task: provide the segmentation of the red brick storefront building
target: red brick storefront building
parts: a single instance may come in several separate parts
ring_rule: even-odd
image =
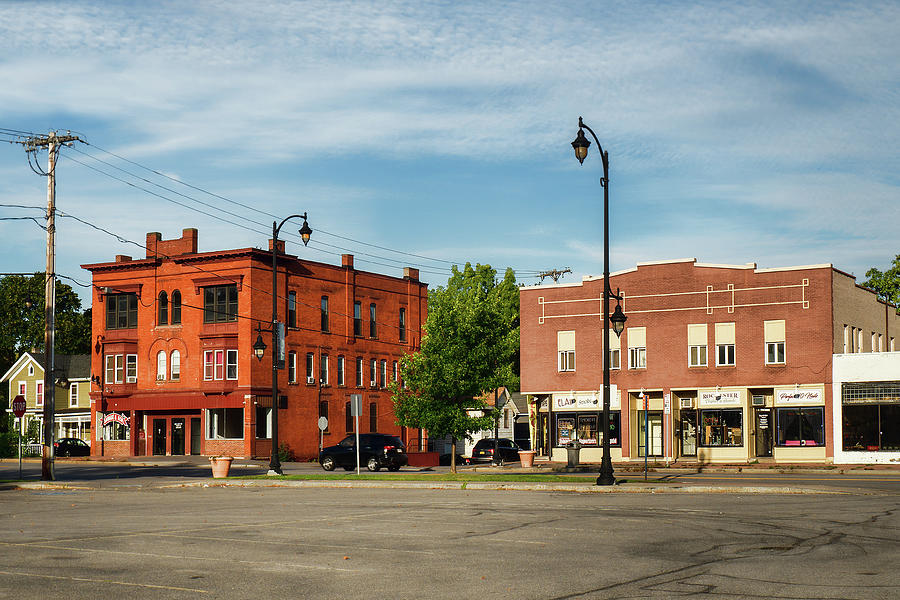
[[[879,301],[874,293],[855,284],[854,278],[828,265],[758,270],[755,265],[735,266],[701,264],[691,260],[639,264],[636,268],[610,275],[611,288],[622,290],[626,327],[620,339],[610,332],[612,397],[610,438],[613,460],[642,459],[646,451],[658,460],[690,459],[705,462],[829,461],[834,457],[832,379],[833,353],[893,351],[900,334],[900,320],[893,307]],[[534,397],[530,416],[539,450],[565,461],[564,446],[577,438],[586,446],[581,452],[583,461],[600,461],[602,438],[602,278],[586,278],[582,283],[532,286],[520,290],[521,326],[521,391]]]
[[[93,276],[93,332],[91,412],[94,434],[91,453],[96,456],[124,456],[192,454],[267,457],[271,454],[271,333],[261,334],[268,347],[262,361],[254,357],[252,347],[258,336],[257,326],[270,327],[272,307],[271,252],[253,248],[197,253],[198,230],[185,228],[182,238],[164,241],[159,233],[148,233],[145,259],[117,256],[113,262],[83,265]],[[395,434],[416,445],[424,434],[396,426],[387,383],[398,376],[398,361],[403,354],[418,349],[427,307],[427,285],[418,281],[418,270],[405,268],[403,278],[355,270],[352,255],[344,255],[340,266],[308,261],[283,253],[283,242],[279,241],[278,280],[278,321],[286,324],[284,370],[279,371],[279,438],[300,460],[316,456],[320,445],[319,417],[327,416],[328,428],[323,435],[325,446],[336,443],[355,428],[355,420],[348,417],[350,393],[363,395],[363,414],[359,420],[360,430]]]

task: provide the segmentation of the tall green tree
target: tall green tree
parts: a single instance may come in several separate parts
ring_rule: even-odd
[[[446,287],[439,287],[429,291],[428,310],[420,351],[401,357],[400,370],[405,387],[392,382],[391,387],[397,423],[403,426],[424,428],[433,437],[451,436],[453,445],[451,467],[455,471],[456,441],[490,427],[495,420],[494,410],[483,398],[484,394],[503,385],[518,390],[519,315],[519,294],[513,270],[508,269],[502,279],[498,279],[496,270],[487,265],[472,266],[468,262],[461,271],[455,265]]]
[[[874,267],[870,269],[865,273],[867,278],[862,285],[875,291],[880,298],[893,304],[900,307],[900,259],[900,255],[896,255],[889,269],[883,272]],[[899,307],[897,312],[900,313]]]
[[[9,275],[0,279],[0,372],[5,372],[23,352],[33,350],[44,352],[44,327],[45,319],[44,308],[45,276],[42,271],[31,276]],[[90,352],[91,332],[91,318],[90,307],[82,312],[80,299],[70,286],[57,280],[55,318],[56,327],[55,352],[59,354],[81,354]]]

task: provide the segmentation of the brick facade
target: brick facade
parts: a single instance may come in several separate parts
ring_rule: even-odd
[[[252,248],[197,253],[198,230],[185,228],[181,239],[163,240],[159,233],[148,233],[146,258],[116,257],[115,261],[82,266],[93,274],[93,338],[92,371],[100,380],[91,388],[92,422],[98,425],[92,451],[96,455],[202,454],[269,457],[271,446],[267,412],[271,410],[271,332],[261,333],[267,348],[261,362],[252,355],[259,327],[270,328],[272,308],[271,252]],[[295,355],[294,381],[288,381],[290,365],[279,371],[279,441],[300,459],[316,457],[319,444],[318,420],[321,406],[327,406],[329,427],[323,438],[326,446],[345,437],[345,405],[351,393],[363,394],[362,432],[370,429],[370,407],[374,405],[378,431],[408,437],[395,423],[385,380],[369,386],[369,362],[386,363],[388,379],[393,377],[393,365],[404,353],[417,350],[427,309],[427,288],[414,269],[406,269],[402,278],[355,270],[352,255],[344,255],[340,266],[308,261],[286,254],[280,240],[278,263],[278,321],[287,324],[289,296],[294,304],[295,322],[285,335],[285,358]],[[128,432],[102,427],[102,420],[115,413],[127,416]],[[362,335],[354,335],[354,302],[362,305]],[[363,387],[356,386],[355,361],[359,356],[365,361]],[[227,297],[231,285],[236,289],[236,319],[225,316],[233,307]],[[338,357],[344,358],[344,385],[337,385]],[[375,336],[370,335],[370,304],[376,307]],[[306,354],[313,355],[313,376],[307,383]],[[122,319],[108,327],[108,302],[118,302],[110,319]],[[327,330],[322,327],[322,298],[327,296]],[[129,312],[130,295],[136,296],[136,326]],[[328,357],[328,382],[321,372],[323,355]],[[176,323],[175,300],[180,293],[180,322]],[[400,339],[400,309],[405,318],[404,339]],[[178,378],[172,372],[175,355],[181,364]],[[219,299],[214,289],[224,289]],[[161,354],[166,362],[158,367]]]
[[[707,265],[687,260],[639,264],[636,268],[610,275],[611,289],[622,289],[626,328],[619,340],[620,367],[611,371],[614,398],[611,415],[620,414],[613,460],[633,460],[643,456],[643,423],[649,423],[650,455],[664,461],[690,455],[699,461],[740,462],[770,459],[785,462],[828,460],[835,454],[832,428],[831,356],[840,349],[845,325],[863,332],[863,351],[871,351],[870,341],[881,335],[884,348],[900,335],[900,318],[871,292],[856,285],[852,277],[827,265],[758,270],[754,265],[737,266]],[[599,460],[599,447],[590,425],[601,415],[594,403],[602,389],[602,278],[587,278],[580,283],[521,288],[521,391],[542,401],[542,412],[535,415],[544,452],[563,458],[562,444],[572,437],[571,428],[582,428],[592,446],[581,451],[586,460]],[[804,428],[809,419],[821,419],[820,429],[796,441],[789,435],[795,419],[804,420]],[[558,354],[574,343],[574,369],[564,371]],[[629,348],[645,357],[646,367],[629,365]],[[695,364],[691,365],[691,345],[705,347],[696,351]]]

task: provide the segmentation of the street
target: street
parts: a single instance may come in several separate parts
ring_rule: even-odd
[[[711,598],[793,598],[890,599],[900,596],[895,570],[900,556],[900,497],[896,494],[591,494],[481,490],[173,487],[105,488],[86,490],[0,490],[1,597],[103,598],[123,594],[139,598],[251,597],[294,598],[665,598],[698,594]]]

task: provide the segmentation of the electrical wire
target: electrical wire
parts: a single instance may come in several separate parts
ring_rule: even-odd
[[[154,182],[101,159],[81,150],[76,147],[76,151],[92,159],[146,183],[207,207],[265,228],[267,225],[258,221],[254,221],[242,215],[221,208],[215,205],[195,198]],[[313,247],[319,251],[337,256],[345,252],[355,252],[352,249],[312,239]],[[406,266],[408,261],[381,256],[364,252],[356,252],[357,256],[366,256],[380,260],[391,261],[398,264],[394,265],[365,259],[360,259],[370,263],[395,269],[398,265]],[[68,157],[75,162],[123,182],[124,180],[72,158]],[[429,270],[427,265],[421,265],[421,272],[428,272],[432,274],[447,275],[450,270],[444,269],[439,271]],[[218,218],[211,214],[175,201],[168,198],[164,198],[182,206],[212,217]],[[228,201],[260,214],[268,214],[263,212],[233,201]],[[341,252],[329,252],[315,247],[322,246],[335,249]],[[299,235],[288,231],[287,236],[297,239],[301,239]],[[142,187],[129,183],[134,187],[147,191]],[[245,227],[245,229],[259,233],[259,231]],[[223,197],[215,195],[213,196],[227,200]],[[159,197],[164,197],[158,194],[153,194]]]
[[[121,235],[108,230],[64,211],[58,211],[59,217],[71,218],[81,223],[115,238],[122,243],[131,244],[155,254],[155,257],[163,259],[173,259],[174,257],[159,253],[138,242],[128,239]],[[193,263],[182,263],[185,265],[205,274],[217,277],[229,284],[237,284],[236,280],[220,273],[203,268]],[[242,283],[242,286],[272,297],[272,291]],[[395,325],[376,320],[376,327],[394,329],[400,329],[399,324]],[[320,306],[295,299],[296,303],[316,310],[321,310]],[[144,304],[143,299],[139,300],[142,306],[149,307],[158,302],[158,293],[149,304]],[[334,314],[340,317],[355,318],[350,315],[335,311],[329,311],[330,314]],[[254,321],[265,323],[270,321],[248,316],[240,316]],[[277,298],[281,301],[287,301],[290,296],[278,294]],[[384,340],[379,340],[388,344],[394,343]],[[202,310],[200,307],[191,307]]]
[[[100,151],[159,176],[194,190],[253,212],[271,217],[277,220],[277,216],[259,209],[233,200],[202,188],[177,179],[159,171],[143,165],[113,152],[92,144],[85,143]],[[333,233],[317,228],[317,232],[322,234],[358,244],[424,260],[452,265],[464,264],[464,262],[429,257],[424,255],[407,252],[363,241]],[[388,260],[400,263],[400,260],[379,256],[357,251],[356,254],[375,257],[381,260]],[[518,273],[525,275],[537,274],[539,270],[521,269],[513,269]],[[354,252],[354,250],[328,244],[329,247],[336,248],[350,252]],[[100,159],[78,150],[98,161],[105,162]],[[418,264],[419,267],[434,268],[434,266]],[[449,270],[440,272],[442,275],[450,271]],[[324,241],[319,243],[324,245]]]

